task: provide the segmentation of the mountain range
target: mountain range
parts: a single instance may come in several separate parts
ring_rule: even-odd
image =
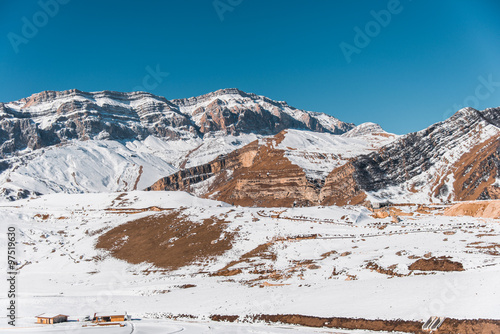
[[[199,196],[245,206],[296,206],[362,204],[367,205],[374,202],[437,203],[461,200],[499,198],[499,160],[500,108],[480,110],[464,108],[448,119],[420,131],[401,136],[388,133],[375,123],[366,123],[356,126],[325,114],[297,109],[284,102],[234,89],[223,89],[202,96],[171,100],[143,92],[123,93],[107,91],[89,93],[76,90],[57,92],[48,90],[17,101],[0,104],[0,192],[2,200],[14,200],[42,194],[61,192],[72,193],[141,190],[183,190]]]

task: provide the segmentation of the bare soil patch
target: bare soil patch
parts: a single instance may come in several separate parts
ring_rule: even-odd
[[[445,210],[444,213],[445,216],[467,216],[487,218],[500,218],[500,200],[489,200],[487,201],[471,201],[458,203],[453,205]]]
[[[378,272],[378,273],[387,275],[391,277],[395,276],[397,277],[401,277],[405,276],[405,275],[398,273],[394,270],[397,267],[393,265],[393,266],[386,268],[385,268],[381,266],[377,263],[371,261],[366,264],[366,268],[370,270]]]
[[[182,215],[182,211],[175,211],[167,214],[162,213],[135,220],[116,227],[99,237],[95,248],[108,250],[115,257],[136,264],[143,262],[153,263],[155,266],[172,270],[195,263],[200,263],[210,258],[221,255],[230,248],[234,236],[230,233],[225,232],[226,221],[213,217],[206,219],[201,223],[192,222],[187,217]]]
[[[410,270],[431,271],[463,271],[464,269],[462,263],[452,261],[445,257],[439,257],[441,258],[434,257],[430,257],[432,258],[424,259],[422,258],[416,261],[408,267]]]
[[[236,315],[211,315],[212,321],[224,321],[233,322],[242,320],[249,321],[264,321],[268,323],[277,323],[298,325],[310,327],[317,327],[336,328],[341,329],[383,331],[390,332],[394,331],[418,334],[430,333],[421,330],[423,323],[418,321],[392,320],[372,320],[356,318],[343,318],[333,317],[329,318],[300,315],[285,315],[281,314],[275,315],[253,315],[249,320],[248,317],[241,319]],[[500,320],[484,319],[462,320],[447,318],[439,329],[432,333],[439,334],[455,334],[459,333],[476,334],[493,334],[500,333]]]

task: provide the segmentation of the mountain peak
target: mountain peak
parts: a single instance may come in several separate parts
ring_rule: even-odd
[[[348,137],[355,137],[367,135],[380,133],[384,134],[388,133],[378,124],[371,122],[365,122],[355,127],[344,134],[343,135],[343,136]]]

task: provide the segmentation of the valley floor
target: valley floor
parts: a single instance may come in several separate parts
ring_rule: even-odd
[[[233,207],[221,202],[197,198],[182,192],[130,192],[70,195],[56,194],[33,199],[1,204],[2,228],[0,243],[2,268],[6,268],[7,226],[15,227],[19,268],[17,287],[17,314],[21,324],[32,324],[36,315],[46,312],[82,316],[104,311],[126,312],[139,320],[133,333],[173,333],[183,328],[183,332],[280,333],[285,331],[282,327],[233,323],[207,322],[215,315],[236,315],[242,320],[258,315],[297,314],[328,318],[333,317],[419,321],[435,315],[458,319],[500,319],[500,288],[498,281],[500,270],[499,219],[444,216],[442,208],[432,207],[402,206],[385,218],[362,207],[324,207],[269,209]],[[1,308],[5,310],[8,301],[6,281],[2,280]],[[130,333],[132,324],[128,322],[127,327],[107,329],[101,333]],[[168,318],[189,314],[196,322],[174,322]],[[331,332],[333,330],[300,328],[300,332]],[[6,317],[1,314],[0,328],[6,328]],[[364,333],[342,330],[334,330],[339,333]],[[65,331],[66,324],[52,327]],[[35,329],[27,328],[20,331],[30,333]],[[299,331],[299,327],[291,326],[291,332]]]

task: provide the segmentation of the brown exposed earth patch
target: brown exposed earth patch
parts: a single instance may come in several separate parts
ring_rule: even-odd
[[[179,167],[179,169],[184,169],[186,165],[189,160],[190,155],[196,151],[201,147],[204,145],[202,144],[200,144],[200,145],[193,149],[188,152],[185,156],[185,158],[181,163]]]
[[[458,162],[454,166],[454,188],[455,198],[459,200],[476,200],[480,198],[483,193],[487,192],[487,188],[491,186],[495,181],[498,174],[497,162],[500,158],[499,154],[500,144],[499,136],[497,135],[474,147],[468,152],[464,154]],[[493,192],[485,198],[496,198],[492,196]]]
[[[366,268],[373,271],[392,277],[396,276],[397,277],[401,277],[406,276],[395,271],[396,266],[394,265],[387,268],[382,267],[378,264],[372,261],[371,261],[366,264]]]
[[[423,331],[422,328],[423,323],[416,321],[394,320],[372,320],[356,318],[319,317],[300,315],[261,315],[263,314],[243,318],[236,315],[212,315],[210,320],[231,322],[242,321],[263,321],[267,323],[290,324],[311,327],[321,327],[354,330],[365,330],[391,332],[395,331],[400,332],[419,334],[430,333],[427,331]],[[438,330],[432,332],[436,334],[456,334],[460,333],[473,334],[493,334],[500,333],[500,320],[484,319],[462,320],[447,318]]]
[[[428,207],[424,205],[418,205],[418,207],[416,211],[414,212],[421,214],[432,214],[433,209]]]
[[[133,214],[140,213],[148,211],[158,211],[156,212],[163,211],[170,211],[174,209],[168,208],[162,208],[155,206],[150,206],[152,207],[142,208],[106,208],[105,210],[110,213],[114,213],[121,214],[125,213],[128,214]]]
[[[471,201],[458,203],[453,205],[445,210],[444,213],[445,216],[467,216],[487,218],[500,218],[500,200],[488,200],[486,201]]]
[[[135,220],[121,225],[112,229],[99,237],[95,248],[108,250],[113,256],[131,263],[149,262],[158,267],[174,270],[184,266],[203,261],[222,254],[231,248],[233,234],[225,232],[226,221],[213,217],[206,219],[201,223],[192,222],[186,217],[182,215],[182,210],[169,213],[162,213]]]
[[[135,181],[133,188],[133,190],[137,190],[137,187],[141,177],[143,173],[143,167],[144,166],[140,165],[138,175]]]
[[[220,270],[210,275],[213,276],[234,276],[239,274],[243,271],[240,269],[236,269],[228,270],[230,269],[226,269],[224,270]]]
[[[334,169],[327,177],[324,185],[320,193],[320,203],[323,205],[339,205],[339,206],[351,204],[352,205],[362,204],[365,202],[366,196],[365,192],[360,188],[354,176],[356,170],[350,162],[344,165]]]
[[[409,270],[432,271],[463,271],[464,269],[462,263],[452,261],[445,257],[439,257],[441,258],[434,257],[426,259],[419,259],[409,266]]]
[[[467,248],[473,248],[478,250],[483,253],[491,255],[498,256],[500,255],[500,244],[496,243],[494,243],[474,242],[474,243],[469,244],[468,243]]]
[[[247,269],[250,274],[256,274],[260,277],[250,280],[249,283],[253,284],[253,282],[264,280],[279,280],[287,278],[292,274],[298,271],[318,269],[320,267],[315,264],[313,260],[295,261],[291,267],[284,271],[278,271],[271,267],[265,264],[263,260],[268,260],[275,261],[277,258],[273,248],[276,243],[291,242],[295,242],[303,240],[314,239],[318,236],[314,234],[312,235],[303,235],[284,237],[273,239],[272,241],[259,245],[250,251],[245,253],[237,260],[232,261],[214,273],[210,276],[234,276],[242,273],[243,269]],[[244,268],[230,268],[243,263]]]
[[[439,334],[455,334],[460,333],[483,334],[491,334],[500,333],[500,320],[482,319],[463,320],[451,319],[447,318],[437,332],[434,333]]]
[[[270,242],[260,245],[248,252],[242,255],[238,260],[232,261],[222,268],[216,272],[211,275],[216,276],[232,276],[241,273],[241,269],[228,269],[233,266],[244,262],[249,264],[253,262],[255,258],[259,259],[263,259],[276,260],[276,256],[274,252],[272,252],[270,248],[274,244]],[[254,266],[257,264],[253,264]]]

